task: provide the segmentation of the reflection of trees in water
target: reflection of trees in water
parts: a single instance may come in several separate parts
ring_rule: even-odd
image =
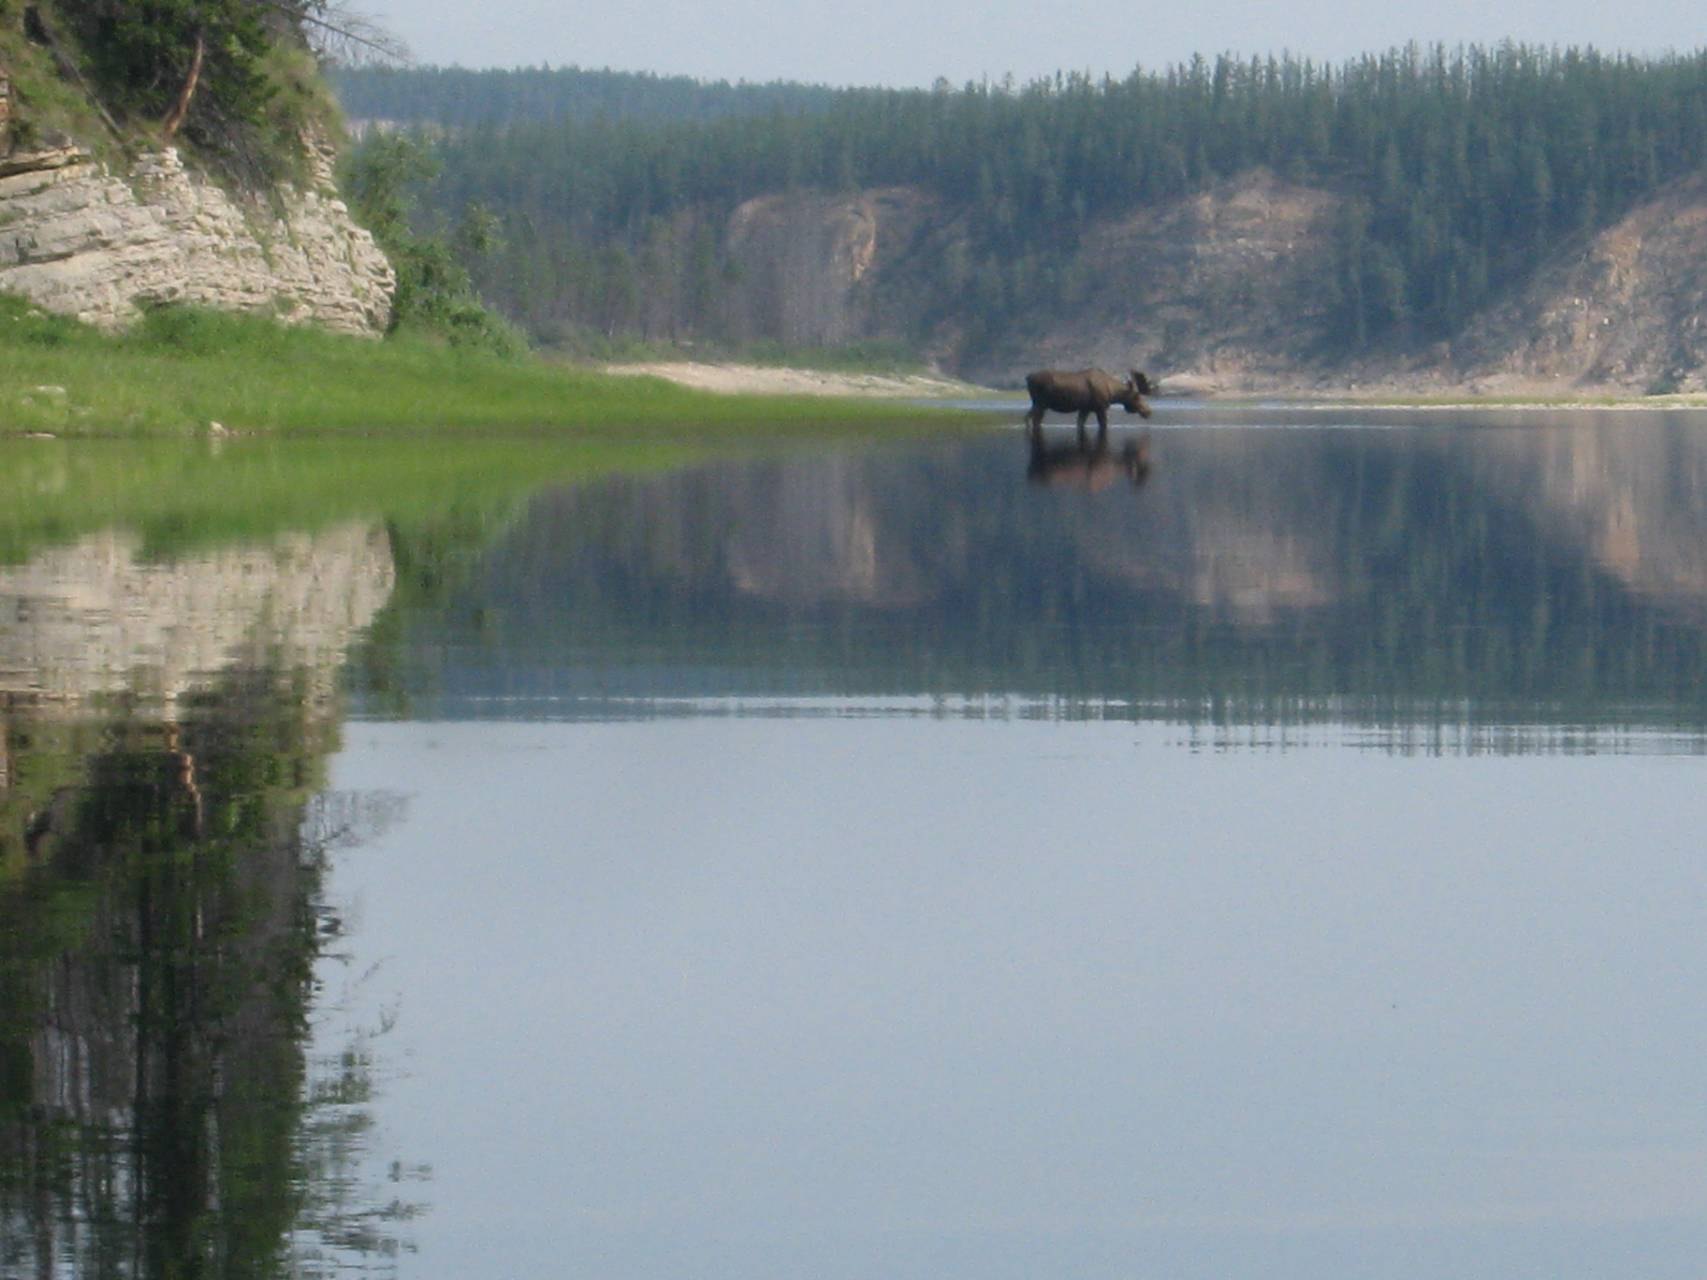
[[[480,619],[467,670],[444,678],[477,681],[480,649],[503,650],[508,635],[528,635],[535,667],[543,637],[582,670],[667,672],[672,694],[764,686],[832,692],[1010,693],[1131,700],[1214,716],[1216,702],[1280,709],[1363,703],[1379,718],[1413,706],[1491,708],[1541,716],[1616,715],[1629,702],[1671,707],[1692,722],[1706,712],[1707,454],[1686,424],[1653,417],[1604,423],[1581,415],[1537,428],[1156,432],[1146,484],[1067,493],[1024,482],[1030,457],[1021,441],[732,465],[582,489],[546,499],[491,558],[448,621]]]
[[[296,1172],[301,1199],[289,1249],[300,1274],[340,1271],[352,1259],[391,1259],[409,1248],[403,1226],[425,1208],[410,1198],[410,1186],[431,1179],[430,1167],[391,1161],[383,1193],[371,1182],[370,1165],[376,1133],[372,1105],[379,1096],[384,1061],[378,1044],[396,1023],[395,1011],[382,1009],[370,1022],[350,1023],[350,1010],[378,966],[356,977],[341,997],[316,986],[316,1041],[324,1047],[309,1063],[306,1093],[296,1145]],[[319,851],[320,857],[376,838],[402,815],[403,799],[394,795],[319,792],[308,802],[300,828],[305,846]],[[347,964],[349,957],[336,950],[345,930],[341,915],[323,902],[318,906],[320,960]]]
[[[158,1276],[284,1274],[304,1251],[304,1231],[323,1238],[329,1256],[352,1245],[393,1246],[380,1209],[368,1208],[361,1235],[354,1235],[349,1157],[337,1145],[367,1123],[359,1113],[369,1061],[357,1055],[339,1064],[337,1089],[310,1091],[305,1048],[315,960],[337,933],[319,895],[330,849],[388,816],[381,806],[337,827],[304,821],[330,739],[329,726],[304,714],[300,683],[233,675],[217,690],[197,695],[175,726],[121,718],[101,725],[106,746],[88,758],[82,784],[60,793],[31,850],[31,865],[0,893],[0,1056],[7,1084],[0,1138],[0,1264],[9,1272]]]
[[[390,820],[388,803],[323,798],[323,762],[338,743],[336,673],[350,642],[389,595],[393,573],[384,535],[354,526],[156,563],[139,561],[131,541],[106,535],[45,553],[0,577],[0,985],[0,1274],[152,1276],[300,1274],[397,1247],[404,1200],[369,1196],[360,1176],[374,1057],[358,1033],[336,1062],[315,1063],[308,1052],[315,965],[339,935],[320,893],[330,853]]]

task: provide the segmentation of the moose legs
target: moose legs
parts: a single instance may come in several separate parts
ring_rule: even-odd
[[[1098,422],[1097,442],[1099,446],[1106,445],[1108,432],[1107,408],[1099,407],[1092,409],[1082,409],[1078,411],[1077,424],[1077,435],[1081,449],[1086,445],[1086,423],[1090,415],[1094,413]]]

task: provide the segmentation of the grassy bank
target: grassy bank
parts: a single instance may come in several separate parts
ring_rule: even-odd
[[[649,379],[622,378],[534,359],[514,359],[407,338],[378,342],[281,325],[264,318],[173,308],[157,310],[124,335],[107,335],[14,299],[0,297],[0,434],[50,433],[59,436],[182,436],[205,432],[213,422],[235,432],[302,433],[376,431],[569,431],[582,436],[613,435],[641,427],[686,432],[769,433],[918,422],[923,415],[913,407],[874,401],[708,395]]]

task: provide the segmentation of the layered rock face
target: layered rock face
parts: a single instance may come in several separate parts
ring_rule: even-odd
[[[333,188],[330,155],[315,149],[308,190],[281,184],[270,199],[238,199],[185,166],[172,148],[142,155],[127,174],[115,174],[73,145],[14,153],[0,161],[0,291],[21,294],[50,310],[108,329],[121,328],[151,304],[174,302],[272,314],[289,322],[309,321],[344,332],[379,334],[389,321],[395,278],[389,263],[368,232],[355,224]]]

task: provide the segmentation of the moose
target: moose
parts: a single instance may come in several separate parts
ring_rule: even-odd
[[[1084,441],[1087,418],[1094,413],[1098,422],[1098,440],[1106,438],[1108,427],[1107,411],[1115,403],[1148,419],[1152,412],[1143,397],[1152,393],[1152,385],[1144,373],[1134,369],[1124,382],[1101,370],[1093,368],[1079,371],[1040,370],[1026,376],[1026,385],[1031,401],[1027,421],[1029,432],[1039,435],[1045,411],[1076,412],[1079,438]]]

